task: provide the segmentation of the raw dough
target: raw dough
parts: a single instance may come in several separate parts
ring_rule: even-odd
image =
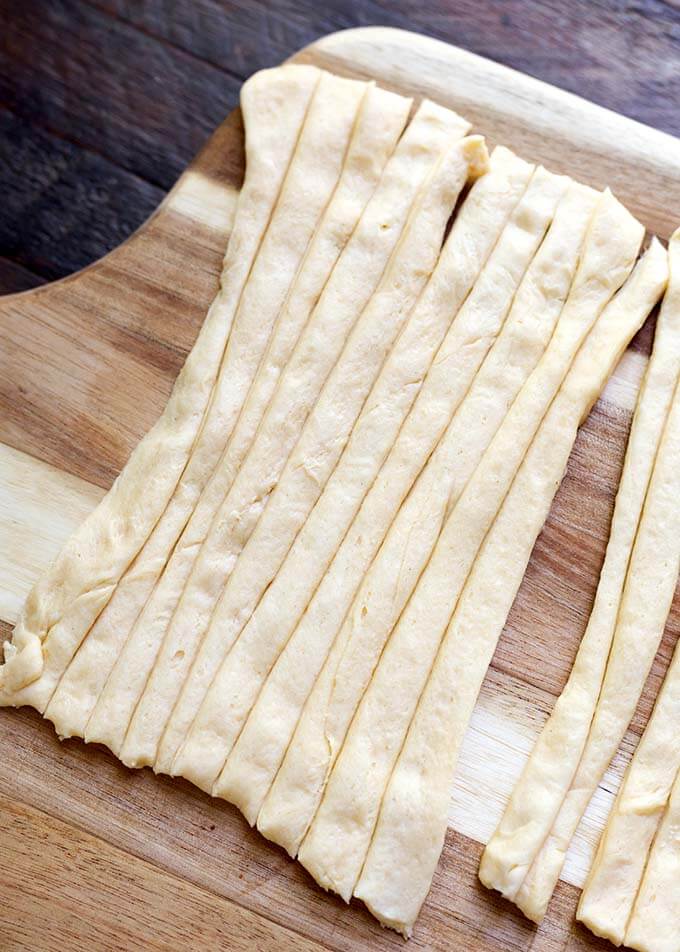
[[[397,435],[397,442],[362,505],[361,510],[335,554],[341,531],[337,523],[340,504],[347,505],[350,490],[362,476],[366,464],[355,458],[375,427],[387,427],[395,414],[395,400],[379,387],[370,395],[347,450],[274,581],[250,622],[289,640],[271,672],[222,773],[216,792],[238,804],[252,824],[256,821],[260,807],[284,755],[299,715],[328,647],[326,635],[332,626],[328,614],[349,600],[395,513],[447,422],[444,393],[455,394],[464,377],[463,367],[446,375],[442,363],[431,364],[423,388],[426,401],[415,395],[422,382],[423,369],[445,333],[454,336],[459,325],[456,315],[530,177],[533,168],[502,147],[491,156],[490,171],[475,184],[458,214],[435,270],[392,357],[407,381],[399,403],[416,401],[416,406]],[[304,610],[313,596],[313,604],[299,625]],[[339,530],[336,536],[328,531],[331,524]],[[431,386],[437,378],[442,392]]]
[[[669,306],[671,293],[675,299],[679,292],[671,290],[667,294],[657,325],[654,349],[641,390],[632,425],[612,522],[608,547],[592,612],[568,681],[535,746],[511,797],[500,824],[487,846],[480,867],[480,877],[486,885],[513,899],[550,830],[553,821],[572,780],[585,745],[604,675],[627,569],[654,461],[680,369],[680,300]],[[671,274],[680,267],[680,239],[679,235],[670,244]]]
[[[126,665],[128,655],[142,638],[152,646],[161,639],[169,612],[153,590],[214,469],[237,468],[243,455],[234,454],[241,431],[240,414],[249,390],[255,390],[259,363],[267,359],[281,323],[279,317],[296,277],[302,259],[340,175],[346,150],[366,86],[323,73],[309,107],[280,195],[246,285],[207,415],[181,480],[164,514],[79,650],[60,683],[46,712],[61,736],[83,735],[89,718],[108,680],[115,682],[107,689],[117,702],[112,710],[103,711],[113,747],[131,712],[116,695],[114,665],[122,652],[116,671],[123,669],[130,694],[145,675],[143,664]],[[295,337],[299,335],[305,314],[298,321]],[[168,592],[165,579],[161,587]]]
[[[241,667],[246,661],[251,639],[241,642],[242,629],[280,565],[334,468],[370,389],[396,337],[405,323],[438,260],[446,225],[469,171],[486,168],[487,155],[483,140],[477,137],[463,140],[439,163],[416,205],[379,288],[354,329],[340,360],[327,382],[285,470],[260,525],[239,562],[212,621],[223,641],[233,643],[198,711],[172,769],[206,789],[213,785],[254,698],[248,694],[248,674]]]
[[[279,192],[309,102],[321,74],[314,67],[290,66],[258,73],[242,87],[241,101],[246,129],[247,171],[225,260],[220,289],[160,419],[137,447],[106,497],[71,538],[47,574],[40,579],[28,597],[0,673],[0,704],[30,704],[43,711],[65,666],[115,590],[115,586],[151,533],[177,486],[208,407],[239,301]]]
[[[496,515],[530,443],[581,342],[607,302],[632,269],[644,230],[608,192],[600,200],[587,235],[583,256],[550,346],[513,404],[469,483],[448,517],[428,565],[419,580],[400,618],[398,605],[389,625],[399,617],[352,721],[328,781],[320,806],[298,853],[300,861],[322,885],[349,899],[366,855],[383,791],[438,645],[481,544]],[[339,686],[355,698],[354,685],[365,681],[379,658],[366,652],[362,643],[363,665],[352,660],[351,674]],[[331,723],[330,732],[337,748],[343,739]],[[389,626],[377,641],[378,651],[389,633]]]
[[[162,645],[129,728],[119,756],[129,766],[153,765],[160,738],[192,659],[190,648],[180,639],[181,630],[169,621],[178,602],[199,548],[207,535],[213,518],[233,480],[246,453],[300,331],[314,307],[335,264],[361,216],[407,119],[411,101],[371,85],[364,100],[338,186],[326,211],[278,322],[276,346],[268,349],[228,447],[182,536],[145,611],[147,628],[153,625],[159,632],[146,635]]]
[[[355,321],[371,298],[401,234],[415,198],[448,141],[464,133],[461,117],[431,103],[424,101],[400,141],[373,196],[331,276],[261,425],[257,439],[231,490],[195,564],[174,621],[200,647],[163,734],[154,769],[169,773],[176,753],[189,728],[213,676],[229,646],[216,626],[209,627],[212,614],[235,562],[273,488],[271,470],[260,471],[258,457],[271,453],[282,468],[286,455],[280,452],[283,435],[291,443],[305,421],[291,416],[291,407],[311,409],[326,374],[331,370]],[[233,509],[232,500],[243,499],[243,513]]]
[[[475,562],[447,630],[385,793],[376,829],[355,893],[381,921],[408,934],[428,891],[445,838],[451,787],[458,753],[480,687],[528,563],[530,555],[563,474],[578,429],[628,343],[663,292],[667,274],[666,254],[657,242],[638,266],[627,284],[609,304],[584,343],[539,428]]]
[[[353,712],[370,675],[391,618],[396,616],[414,581],[402,569],[406,553],[409,559],[433,542],[437,532],[435,503],[440,479],[466,481],[498,425],[493,411],[480,429],[476,402],[464,410],[468,388],[511,308],[516,290],[548,227],[567,182],[539,169],[513,214],[478,281],[446,338],[444,351],[439,353],[404,432],[414,431],[430,452],[435,443],[426,444],[433,411],[443,411],[440,434],[448,423],[447,435],[398,514],[347,615],[348,603],[343,599],[336,613],[337,621],[331,629],[324,618],[324,642],[329,645],[336,639],[306,704],[284,762],[258,817],[258,828],[295,855],[315,811],[324,785]],[[459,438],[475,433],[469,454],[460,452]],[[390,469],[379,484],[390,499]],[[440,510],[440,521],[448,499],[445,492]],[[491,359],[490,377],[494,375],[495,360]],[[419,449],[420,467],[426,458]],[[395,450],[405,441],[402,433]],[[448,386],[441,386],[446,375]],[[466,346],[471,336],[473,347]]]
[[[550,832],[517,894],[517,903],[530,918],[539,920],[544,914],[561,869],[571,838],[590,799],[618,746],[633,713],[660,641],[676,585],[680,563],[680,508],[677,503],[680,475],[680,410],[676,401],[666,422],[650,482],[629,566],[604,680],[584,751],[568,792],[557,813]]]
[[[675,781],[668,805],[652,847],[641,886],[625,936],[626,945],[641,952],[680,952],[680,890],[677,886],[680,882],[680,780],[680,773]]]

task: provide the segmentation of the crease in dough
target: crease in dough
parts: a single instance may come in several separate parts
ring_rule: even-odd
[[[349,599],[400,505],[448,420],[444,397],[447,390],[452,396],[464,378],[464,367],[453,373],[454,387],[446,375],[432,370],[432,356],[445,339],[450,340],[461,304],[465,300],[529,180],[533,168],[502,147],[493,151],[489,172],[476,182],[460,209],[431,278],[395,354],[395,363],[403,370],[409,404],[415,399],[414,408],[401,426],[396,440],[342,542],[328,534],[329,522],[340,501],[346,501],[348,492],[337,484],[364,471],[354,458],[355,448],[350,445],[321,498],[258,609],[258,628],[269,626],[287,640],[226,763],[216,793],[236,803],[253,825],[283,757],[303,706],[328,648],[328,632],[336,630],[329,615]],[[357,427],[356,440],[368,439],[378,413],[394,412],[388,396],[376,387],[363,412],[367,421]],[[422,366],[429,362],[430,366],[421,387]],[[457,328],[466,321],[462,313]],[[439,389],[431,387],[437,377]]]
[[[228,649],[216,625],[208,626],[228,577],[272,490],[272,470],[261,472],[257,463],[258,457],[279,446],[284,435],[291,449],[304,421],[290,416],[291,405],[300,407],[303,400],[310,410],[324,380],[339,357],[348,334],[373,295],[402,232],[414,200],[448,140],[461,137],[465,129],[464,121],[448,110],[426,101],[422,104],[401,139],[348,244],[343,251],[302,336],[259,429],[258,436],[225,501],[191,573],[174,620],[199,647],[163,733],[154,767],[159,772],[168,772],[221,659]],[[232,502],[239,497],[247,501],[243,513],[234,512]],[[270,465],[284,466],[286,455],[280,453]]]
[[[278,322],[281,326],[277,347],[267,354],[226,451],[226,458],[220,463],[189,522],[154,594],[157,639],[161,646],[143,693],[129,725],[120,756],[128,766],[154,765],[161,734],[192,659],[191,645],[181,639],[181,628],[172,625],[172,618],[195,557],[207,535],[212,521],[255,435],[256,430],[301,330],[317,302],[340,254],[350,237],[394,149],[408,117],[411,101],[371,85],[363,102],[339,182]]]
[[[332,645],[302,713],[286,755],[257,820],[259,829],[295,855],[313,818],[354,711],[369,680],[392,619],[398,617],[397,600],[406,600],[409,585],[416,582],[399,569],[406,552],[411,559],[436,540],[437,481],[448,479],[452,494],[454,482],[464,485],[492,437],[496,424],[493,412],[487,419],[487,428],[479,428],[474,398],[466,405],[472,381],[505,323],[524,275],[549,226],[568,181],[538,168],[446,339],[446,346],[436,357],[415,410],[424,409],[423,416],[413,415],[416,432],[427,430],[432,411],[444,410],[440,432],[447,432],[393,522],[356,595],[337,612],[335,625],[323,636]],[[459,438],[469,439],[470,433],[477,433],[477,444],[466,444],[471,453],[460,453]],[[453,391],[442,386],[443,380],[456,381]],[[491,358],[491,377],[496,360]]]
[[[586,233],[583,254],[549,346],[522,387],[459,499],[452,505],[426,568],[420,563],[393,609],[364,671],[372,678],[361,698],[350,725],[337,744],[340,749],[318,809],[297,856],[318,882],[349,900],[365,859],[385,785],[447,624],[485,536],[491,526],[529,446],[583,339],[632,268],[643,234],[642,228],[607,191],[600,197]],[[355,694],[356,669],[345,678],[343,689]],[[424,513],[410,524],[420,526]],[[618,232],[616,240],[611,239],[612,225]]]
[[[485,849],[480,868],[480,877],[487,887],[499,890],[506,898],[513,899],[548,833],[576,770],[585,745],[605,672],[627,570],[656,454],[680,369],[680,306],[673,280],[680,251],[680,236],[675,236],[668,247],[672,286],[668,291],[658,319],[653,351],[642,385],[632,424],[605,558],[591,615],[567,683],[533,750],[508,804],[499,826]]]
[[[445,837],[451,788],[458,752],[482,682],[525,571],[533,547],[562,478],[578,429],[627,345],[663,292],[667,276],[666,252],[656,241],[626,284],[607,307],[584,342],[534,437],[500,510],[481,547],[443,639],[389,781],[371,845],[355,893],[382,922],[408,934],[428,892]]]
[[[250,636],[242,643],[242,629],[275,575],[335,467],[370,390],[436,264],[449,217],[467,177],[486,167],[487,153],[481,137],[470,137],[456,143],[441,156],[418,198],[381,284],[352,332],[342,356],[328,379],[259,525],[237,565],[212,622],[231,648],[216,671],[173,766],[173,773],[179,773],[205,789],[213,785],[252,701],[242,666],[247,660]]]
[[[211,397],[241,295],[268,224],[313,93],[321,74],[315,67],[287,66],[258,73],[242,86],[241,101],[246,131],[247,169],[222,270],[220,288],[160,418],[135,449],[105,498],[65,545],[57,559],[29,594],[14,632],[10,650],[5,649],[5,663],[0,669],[0,705],[32,705],[42,713],[64,668],[114,592],[119,581],[157,523],[177,486],[201,427]]]
[[[675,400],[664,427],[630,561],[603,683],[584,750],[568,791],[561,804],[549,833],[517,893],[516,902],[529,918],[540,920],[544,914],[560,873],[569,844],[583,813],[618,746],[632,716],[662,636],[676,585],[680,563],[680,510],[677,505],[678,483],[680,468],[680,433],[676,432],[680,416]]]

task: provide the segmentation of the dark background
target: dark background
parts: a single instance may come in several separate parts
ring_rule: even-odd
[[[97,258],[126,238],[153,210],[210,133],[236,103],[242,80],[259,68],[275,64],[320,35],[353,26],[376,24],[393,25],[431,34],[531,74],[669,132],[680,135],[680,3],[675,0],[405,0],[47,0],[0,0],[0,291],[22,290],[68,274]]]

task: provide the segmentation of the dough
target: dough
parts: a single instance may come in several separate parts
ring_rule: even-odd
[[[487,846],[481,862],[480,877],[488,887],[497,889],[510,899],[514,898],[532,862],[549,832],[558,809],[568,789],[585,745],[603,679],[627,569],[654,461],[680,368],[680,301],[670,306],[671,297],[678,299],[672,285],[658,319],[653,353],[644,379],[632,425],[612,523],[608,547],[591,616],[566,686],[541,734],[510,799],[500,824]],[[680,240],[680,235],[670,243],[671,275],[680,263]]]
[[[419,579],[414,573],[412,584],[418,583],[402,614],[400,604],[377,641],[378,651],[390,636],[346,735],[317,812],[297,856],[321,885],[349,898],[361,870],[385,786],[443,632],[483,540],[492,523],[529,444],[585,335],[633,266],[644,230],[608,192],[601,197],[587,236],[581,262],[549,348],[516,399],[475,472],[448,517],[426,570]],[[358,699],[354,685],[366,682],[379,656],[366,651],[367,636],[363,634],[361,658],[346,662],[350,675],[342,679],[336,673],[336,686]],[[327,729],[337,749],[343,738],[332,723]],[[428,516],[423,511],[414,526]],[[386,578],[394,577],[392,567]]]
[[[259,423],[301,329],[313,309],[334,266],[363,212],[407,119],[411,101],[371,85],[364,100],[339,182],[278,322],[278,344],[267,351],[224,458],[220,463],[190,520],[145,611],[147,630],[152,624],[161,630],[157,637],[150,630],[148,636],[161,643],[161,648],[129,727],[120,757],[129,766],[153,765],[160,737],[193,657],[188,647],[178,636],[181,631],[168,620],[177,605],[199,547],[207,536],[214,515],[227,492],[252,441]]]
[[[680,510],[676,504],[680,469],[680,412],[674,404],[664,428],[630,562],[604,680],[584,751],[568,792],[557,814],[549,834],[517,894],[517,903],[530,918],[540,919],[544,913],[560,872],[569,843],[584,811],[606,768],[617,748],[633,713],[660,641],[675,589],[680,563]]]
[[[401,234],[414,199],[448,141],[463,134],[460,116],[425,101],[405,132],[387,166],[379,186],[337,264],[280,383],[258,433],[258,437],[222,507],[192,571],[174,621],[200,647],[162,737],[155,768],[169,773],[176,751],[183,740],[217,668],[229,646],[222,631],[208,625],[228,577],[263,508],[286,460],[284,437],[290,450],[327,374],[331,370],[356,319],[369,302]],[[241,499],[242,512],[232,504]]]
[[[484,169],[487,159],[485,146],[479,137],[463,140],[438,164],[413,212],[378,290],[355,327],[338,364],[330,376],[256,532],[238,564],[211,624],[234,645],[217,671],[172,769],[206,789],[213,785],[254,698],[248,683],[250,636],[243,642],[241,636],[242,628],[277,571],[332,472],[376,376],[399,332],[404,326],[439,257],[446,225],[470,169]],[[275,653],[277,643],[262,649]]]
[[[680,881],[680,838],[677,833],[680,828],[680,775],[677,776],[673,787],[669,802],[651,850],[640,889],[625,936],[626,945],[641,952],[678,952],[680,948],[680,891],[677,886]]]
[[[288,66],[257,74],[243,86],[241,99],[246,131],[247,171],[223,268],[220,291],[211,308],[161,417],[134,451],[121,474],[97,508],[70,539],[48,573],[40,579],[28,597],[0,672],[0,704],[33,705],[42,713],[66,665],[112,595],[120,579],[152,531],[170,499],[184,470],[210,401],[239,300],[278,195],[309,102],[321,74],[314,67]]]
[[[219,464],[220,471],[237,468],[244,454],[238,442],[242,432],[239,416],[247,393],[257,388],[259,362],[270,359],[271,348],[280,336],[281,313],[300,266],[300,262],[340,176],[349,139],[367,85],[323,74],[310,104],[300,137],[272,218],[246,285],[208,414],[177,490],[146,544],[123,579],[66,672],[46,713],[62,736],[83,735],[88,721],[104,687],[114,706],[102,705],[101,714],[108,724],[108,733],[100,738],[116,749],[131,712],[116,692],[117,673],[123,670],[130,697],[147,672],[139,659],[131,665],[125,663],[142,638],[152,647],[162,638],[169,611],[153,589],[210,476]],[[291,350],[306,315],[296,315],[297,322],[284,313],[284,326],[292,330]],[[115,673],[110,674],[121,653]]]
[[[665,810],[680,763],[680,648],[676,647],[675,655],[655,704],[653,713],[622,784],[599,844],[595,860],[582,893],[576,917],[598,935],[606,937],[618,946],[624,942],[627,924],[638,892],[651,844]],[[661,890],[674,888],[669,884]]]
[[[447,361],[432,363],[415,407],[400,430],[396,443],[335,555],[336,541],[327,531],[333,508],[346,499],[346,480],[354,480],[364,469],[355,459],[355,449],[383,419],[374,417],[393,413],[382,390],[375,389],[363,411],[364,419],[322,496],[254,616],[259,629],[269,625],[289,641],[266,682],[223,773],[219,794],[235,801],[253,824],[282,758],[328,646],[326,634],[335,630],[344,613],[340,607],[350,599],[397,509],[448,420],[445,398],[454,396],[465,379],[463,369],[446,373]],[[459,211],[436,268],[395,351],[394,360],[410,382],[402,396],[410,401],[421,383],[424,354],[446,331],[448,340],[457,335],[451,323],[529,179],[532,167],[501,147],[491,157],[490,171],[475,184]],[[468,308],[460,318],[464,326],[466,313],[470,318],[468,334],[477,333],[470,357],[485,344]],[[300,625],[301,617],[312,595],[312,602]],[[339,619],[333,624],[331,617],[340,610]]]
[[[667,273],[666,254],[657,242],[639,265],[630,280],[607,307],[584,342],[540,426],[474,564],[446,632],[388,784],[373,838],[355,893],[382,922],[408,934],[429,889],[445,837],[452,781],[458,752],[483,679],[525,571],[532,550],[562,476],[579,426],[597,397],[625,347],[663,292]]]
[[[454,323],[431,369],[413,411],[376,486],[378,514],[385,495],[387,519],[378,520],[384,532],[406,494],[409,482],[396,497],[392,486],[402,468],[408,473],[408,459],[419,461],[410,478],[412,482],[448,424],[449,431],[458,425],[448,421],[457,409],[461,425],[454,435],[446,434],[446,450],[438,449],[435,456],[452,459],[448,478],[445,465],[430,464],[417,483],[388,534],[375,563],[368,569],[368,563],[381,540],[380,536],[355,569],[339,561],[343,583],[335,572],[330,592],[341,583],[346,594],[335,609],[308,611],[302,623],[307,639],[318,638],[319,623],[323,626],[326,651],[336,639],[306,704],[285,759],[258,819],[258,827],[294,855],[315,812],[327,774],[361,693],[367,682],[385,625],[377,626],[377,612],[389,615],[401,592],[394,592],[395,580],[404,593],[408,581],[401,572],[403,555],[425,550],[433,531],[436,537],[436,510],[432,507],[439,479],[467,478],[497,426],[493,412],[479,428],[485,409],[473,400],[466,410],[466,392],[510,310],[515,292],[550,222],[567,181],[538,169],[474,288]],[[476,440],[468,453],[460,453],[459,434],[467,436],[474,431]],[[361,537],[372,538],[371,522],[360,514]],[[343,620],[365,570],[369,569],[348,617]],[[497,371],[496,358],[491,358],[490,377]],[[344,581],[344,575],[356,579],[350,589]],[[433,418],[440,420],[433,435]]]

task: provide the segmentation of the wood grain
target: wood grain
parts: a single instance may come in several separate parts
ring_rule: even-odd
[[[214,291],[242,170],[242,132],[237,111],[221,126],[145,227],[124,245],[79,275],[0,301],[0,442],[20,452],[0,454],[0,489],[11,485],[14,496],[0,505],[3,534],[12,550],[0,578],[9,595],[0,601],[10,616],[25,586],[78,517],[110,483],[163,404]],[[533,741],[567,676],[594,594],[635,395],[652,338],[649,326],[638,338],[579,435],[565,479],[536,548],[468,731],[452,796],[449,834],[435,882],[411,943],[419,949],[512,950],[600,949],[603,945],[572,923],[578,889],[619,779],[643,724],[680,622],[676,600],[663,648],[633,725],[594,800],[577,837],[549,914],[539,931],[476,883],[480,844],[492,830]],[[251,830],[233,808],[208,798],[186,784],[126,770],[105,751],[75,741],[59,745],[51,726],[28,711],[0,712],[0,793],[30,814],[31,829],[41,828],[35,810],[128,854],[142,884],[139,902],[145,909],[143,863],[317,943],[332,949],[402,948],[402,939],[381,929],[358,903],[348,908],[313,885],[304,871]],[[298,57],[350,73],[367,74],[409,93],[426,93],[471,115],[493,142],[507,138],[526,154],[599,183],[615,172],[620,194],[652,229],[668,234],[680,197],[675,171],[680,160],[680,143],[470,55],[400,32],[367,30],[327,38]],[[68,511],[42,543],[56,497]],[[59,867],[67,894],[83,877]],[[19,874],[28,879],[29,854],[15,852]],[[179,908],[173,927],[179,945],[187,923]],[[143,914],[135,940],[142,945],[149,920]],[[57,845],[62,829],[44,836]],[[46,902],[36,896],[36,918]]]
[[[174,947],[179,929],[183,930],[183,949],[228,948],[232,950],[297,950],[312,952],[320,946],[241,907],[166,872],[60,820],[6,797],[0,797],[0,811],[7,824],[0,877],[4,908],[0,933],[4,952],[31,948],[32,952],[61,952],[65,950],[117,950],[136,947],[157,951]],[[42,911],[49,905],[49,917]]]

